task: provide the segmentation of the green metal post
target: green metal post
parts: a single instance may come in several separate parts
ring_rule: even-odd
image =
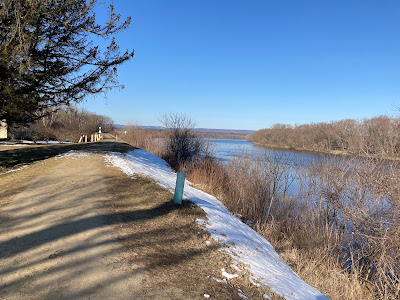
[[[174,199],[174,203],[182,205],[182,199],[184,187],[185,178],[186,174],[182,172],[178,172],[177,175],[176,185],[175,190]]]

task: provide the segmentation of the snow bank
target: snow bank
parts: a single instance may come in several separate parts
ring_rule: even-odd
[[[290,267],[281,260],[271,244],[264,238],[234,216],[230,213],[220,201],[214,197],[204,192],[190,186],[190,182],[186,181],[184,192],[184,197],[188,198],[194,202],[206,212],[208,221],[198,219],[198,223],[206,228],[215,240],[227,246],[224,250],[229,253],[232,257],[242,263],[250,266],[250,271],[256,278],[259,284],[268,286],[274,292],[281,295],[287,299],[316,299],[320,300],[329,299],[317,290],[306,283],[296,274],[292,271]],[[176,174],[172,172],[168,164],[160,158],[141,149],[124,154],[118,153],[110,153],[106,155],[105,161],[119,168],[125,173],[132,177],[135,174],[152,178],[160,185],[174,192],[176,178]]]

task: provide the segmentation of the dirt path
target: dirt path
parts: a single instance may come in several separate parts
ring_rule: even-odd
[[[206,218],[205,212],[186,201],[181,207],[172,203],[172,194],[149,179],[137,177],[133,180],[116,168],[105,166],[103,154],[112,151],[124,152],[134,150],[130,145],[114,142],[111,138],[101,143],[53,147],[38,147],[30,149],[3,151],[0,156],[0,164],[7,172],[0,175],[0,299],[150,299],[154,300],[169,299],[205,299],[205,295],[211,295],[211,299],[241,299],[239,293],[245,293],[249,299],[263,299],[264,292],[249,284],[245,273],[231,280],[224,279],[221,275],[222,267],[229,272],[237,272],[231,267],[232,259],[221,252],[219,244],[212,239],[207,232],[201,230],[196,221],[199,218]],[[67,151],[73,146],[87,154],[55,158],[47,158]],[[27,167],[23,165],[35,161]]]
[[[4,206],[0,214],[0,299],[140,299],[138,292],[143,276],[142,272],[134,272],[134,267],[125,265],[122,258],[123,254],[120,243],[115,242],[112,226],[108,225],[102,207],[108,199],[104,179],[101,170],[104,166],[102,154],[77,160],[70,156],[54,160],[52,166],[45,174],[41,174],[24,190],[18,193],[8,205]]]

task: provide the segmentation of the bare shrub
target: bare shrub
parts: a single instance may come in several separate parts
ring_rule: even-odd
[[[42,139],[46,140],[53,139],[64,141],[77,142],[82,134],[89,135],[98,131],[101,126],[103,132],[106,132],[112,128],[113,122],[111,118],[91,113],[85,110],[79,110],[75,107],[65,107],[57,111],[51,113],[47,113],[46,116],[41,119],[36,121],[33,125],[32,135],[35,140]]]
[[[64,107],[56,111],[54,110],[43,113],[44,117],[28,125],[10,126],[10,136],[15,139],[30,139],[34,141],[41,140],[49,141],[50,140],[77,142],[82,134],[89,135],[98,131],[100,126],[103,133],[111,130],[113,126],[113,122],[111,118],[91,113],[85,110],[80,110],[75,107]]]
[[[9,137],[14,140],[20,140],[31,139],[32,137],[32,131],[31,126],[27,125],[20,125],[18,126],[14,124],[8,127],[8,137]]]
[[[398,193],[399,189],[398,175],[398,167],[379,160],[367,160],[358,158],[351,160],[339,160],[335,159],[310,167],[307,171],[307,176],[303,176],[303,191],[312,196],[314,203],[310,212],[320,220],[315,225],[308,228],[314,232],[313,236],[319,236],[322,240],[326,257],[334,257],[336,264],[350,276],[357,276],[360,285],[367,286],[372,290],[375,296],[382,299],[390,299],[399,297],[399,261],[400,256],[399,227]],[[315,230],[321,230],[321,235]]]
[[[223,199],[221,198],[226,198],[226,190],[228,186],[228,174],[225,166],[220,162],[210,157],[206,159],[204,159],[197,163],[192,165],[189,169],[191,170],[187,177],[194,183],[202,184],[201,185],[205,190],[209,191],[217,197]]]
[[[174,168],[178,170],[191,161],[202,158],[207,151],[205,142],[193,132],[195,125],[194,121],[186,115],[174,113],[170,113],[166,114],[162,114],[160,120],[165,127],[164,135],[165,141],[165,150],[164,157],[170,164]]]
[[[320,123],[306,124],[293,126],[285,124],[274,124],[269,128],[260,130],[249,136],[249,139],[254,142],[274,146],[288,148],[294,148],[324,152],[334,152],[339,151],[343,153],[361,155],[371,155],[379,157],[398,157],[400,148],[400,119],[386,116],[381,116],[373,118],[359,121],[350,119],[327,123]]]
[[[327,159],[321,162],[295,165],[287,156],[276,156],[252,157],[244,153],[240,156],[232,159],[228,166],[211,160],[198,165],[189,176],[190,180],[201,185],[204,189],[218,196],[232,212],[239,214],[244,220],[274,244],[278,251],[284,254],[284,259],[309,283],[317,287],[334,299],[391,299],[399,297],[400,243],[400,196],[399,166],[395,163],[361,159]]]

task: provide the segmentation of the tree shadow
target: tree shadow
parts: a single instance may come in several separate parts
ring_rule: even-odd
[[[172,202],[166,202],[155,208],[118,213],[103,214],[77,220],[66,223],[58,224],[51,227],[16,238],[0,242],[0,258],[2,258],[20,253],[39,246],[46,243],[72,235],[76,234],[106,225],[116,225],[128,222],[146,220],[159,217],[168,213],[180,207]]]
[[[112,151],[124,153],[128,151],[131,151],[138,148],[133,147],[126,143],[105,141],[103,142],[72,144],[66,144],[44,145],[36,147],[26,147],[15,149],[0,151],[0,167],[9,168],[32,163],[36,161],[47,159],[64,153],[72,150],[81,151],[87,151],[93,153],[106,153]]]
[[[54,268],[47,268],[43,272],[35,274],[35,289],[48,289],[45,285],[49,277],[60,282],[65,275],[64,270],[69,274],[79,273],[80,269],[84,265],[92,266],[90,262],[102,260],[104,256],[115,256],[114,250],[106,247],[116,242],[115,237],[102,238],[98,243],[96,235],[101,236],[101,231],[95,234],[91,242],[82,243],[72,247],[66,246],[66,250],[61,252],[53,252],[57,249],[51,249],[51,252],[46,252],[46,247],[39,247],[48,243],[85,232],[89,233],[92,229],[99,228],[109,225],[121,227],[119,225],[136,226],[140,224],[145,225],[147,221],[159,218],[175,211],[182,213],[192,204],[185,202],[183,206],[175,205],[171,199],[166,199],[172,201],[163,203],[155,207],[147,209],[133,209],[121,213],[112,212],[57,224],[50,227],[9,240],[0,242],[0,259],[16,259],[18,255],[30,250],[30,260],[0,268],[0,277],[5,276],[25,270],[30,270],[47,263],[47,261],[68,256],[74,258],[73,263],[65,263],[61,260]],[[78,297],[86,297],[90,294],[97,293],[98,286],[108,286],[129,280],[133,276],[153,270],[166,269],[170,266],[174,266],[191,260],[198,256],[215,250],[219,246],[214,244],[201,248],[187,248],[172,252],[164,251],[151,251],[147,256],[133,257],[125,257],[125,263],[137,265],[118,277],[112,276],[108,279],[98,283],[97,287],[88,287],[63,291],[66,296],[60,295],[59,299],[72,299]],[[176,234],[176,232],[187,232],[191,230],[192,224],[176,226],[158,221],[161,225],[156,228],[149,228],[145,227],[141,230],[121,236],[117,239],[124,245],[124,241],[128,241],[133,251],[146,251],[159,245],[163,246],[184,243],[188,236],[184,234]],[[25,284],[30,279],[25,276],[17,276],[3,286],[4,290],[0,295],[6,297],[14,290]],[[96,248],[103,249],[95,255],[82,258],[80,254],[87,253]]]

